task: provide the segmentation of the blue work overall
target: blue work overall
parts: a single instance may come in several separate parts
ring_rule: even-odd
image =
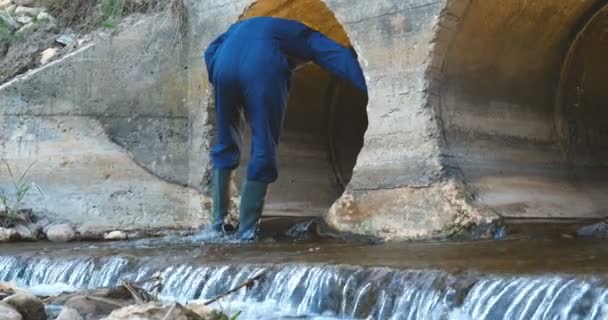
[[[367,89],[364,77],[354,51],[346,48],[331,40],[322,34],[296,21],[267,17],[259,17],[241,21],[231,26],[228,31],[211,43],[205,53],[205,58],[210,82],[214,85],[216,106],[216,143],[212,150],[212,161],[214,169],[232,170],[239,166],[242,140],[240,112],[242,107],[252,133],[251,154],[247,172],[247,180],[269,184],[277,180],[277,149],[283,122],[293,68],[292,58],[302,61],[312,61],[334,75],[350,82],[357,88],[367,94]]]

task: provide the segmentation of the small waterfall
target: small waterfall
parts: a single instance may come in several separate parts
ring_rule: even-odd
[[[264,278],[250,290],[242,290],[222,302],[223,306],[247,309],[243,318],[279,319],[283,316],[295,316],[312,319],[458,319],[608,319],[608,283],[605,278],[549,275],[543,276],[512,276],[457,274],[428,270],[405,270],[328,265],[164,265],[157,260],[129,259],[123,257],[55,259],[32,257],[0,257],[0,281],[15,281],[24,286],[32,287],[62,284],[77,288],[94,288],[119,284],[121,280],[135,281],[158,275],[162,277],[164,285],[161,294],[162,298],[183,301],[212,298],[227,291],[260,272],[264,272]]]

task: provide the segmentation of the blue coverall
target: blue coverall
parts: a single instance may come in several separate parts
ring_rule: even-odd
[[[205,58],[210,82],[214,85],[216,102],[216,143],[212,150],[212,162],[215,169],[233,170],[239,165],[241,145],[240,109],[244,108],[246,118],[252,132],[251,155],[247,173],[248,180],[266,183],[271,183],[277,180],[277,149],[290,87],[290,79],[295,66],[291,57],[303,61],[312,61],[331,73],[352,83],[357,88],[367,94],[366,83],[360,66],[353,50],[342,46],[316,31],[297,21],[267,17],[257,17],[235,23],[223,34],[210,44],[205,53]]]

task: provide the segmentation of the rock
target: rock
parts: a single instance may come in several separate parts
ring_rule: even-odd
[[[37,232],[28,226],[24,225],[21,224],[14,227],[13,229],[16,235],[15,235],[18,240],[27,241],[33,241],[37,239]]]
[[[75,37],[71,35],[60,35],[56,40],[56,42],[66,47],[73,46],[77,43]]]
[[[22,6],[18,6],[15,10],[15,14],[26,15],[33,18],[34,17],[36,17],[42,10],[39,8],[34,8]]]
[[[104,234],[104,239],[107,240],[116,241],[121,240],[126,240],[128,237],[126,232],[118,230]]]
[[[15,35],[28,35],[33,32],[36,28],[36,27],[35,23],[31,22],[24,25],[18,30],[15,33]]]
[[[74,309],[69,307],[64,307],[59,315],[56,319],[57,320],[84,320],[77,310]]]
[[[77,295],[67,300],[64,306],[75,310],[78,314],[87,318],[95,316],[107,315],[118,308],[120,307],[113,303],[111,303],[113,299],[107,299],[107,302],[100,299],[91,299],[86,296],[82,295]]]
[[[210,318],[212,318],[218,313],[202,303],[190,303],[192,304],[187,304],[186,307],[187,308],[201,317],[205,319]]]
[[[41,53],[40,65],[44,65],[56,59],[59,55],[59,50],[56,48],[49,48],[45,50]]]
[[[11,229],[0,227],[0,243],[2,242],[6,242],[10,241],[15,237],[15,233],[14,229]]]
[[[12,3],[11,0],[0,0],[0,10],[4,10],[10,7],[11,5],[12,7]]]
[[[42,11],[36,16],[36,20],[39,22],[49,22],[54,23],[56,22],[55,18],[46,12]]]
[[[201,316],[189,309],[181,305],[176,304],[171,312],[172,306],[170,305],[162,305],[150,303],[151,304],[128,306],[114,311],[107,317],[103,320],[122,320],[126,319],[133,320],[161,320],[165,319],[180,320],[199,320],[204,319],[206,320],[217,319],[215,314],[207,316]],[[169,313],[169,317],[165,316]]]
[[[22,316],[15,308],[8,304],[1,302],[0,303],[0,320],[22,320],[23,318]]]
[[[48,219],[44,218],[39,220],[38,219],[35,223],[35,226],[36,224],[38,230],[43,230],[48,226],[50,225],[50,221]]]
[[[46,228],[45,232],[47,239],[53,242],[68,242],[76,239],[76,233],[72,227],[68,224],[58,224],[56,225],[51,225]]]
[[[34,296],[28,294],[22,293],[18,293],[16,294],[4,299],[3,302],[12,306],[21,314],[24,320],[46,320],[47,317],[44,305],[40,299]]]
[[[14,4],[18,5],[19,6],[30,6],[34,5],[36,1],[34,0],[13,0]]]
[[[24,25],[31,23],[33,20],[33,18],[29,16],[25,15],[22,15],[15,18],[15,19],[19,24]]]
[[[595,224],[584,226],[577,230],[577,236],[584,238],[593,238],[608,239],[608,222],[601,222]]]

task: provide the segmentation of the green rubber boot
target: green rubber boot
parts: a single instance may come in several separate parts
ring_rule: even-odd
[[[240,223],[239,224],[239,229],[237,235],[237,239],[240,241],[253,241],[257,239],[258,233],[258,224],[261,217],[264,206],[264,203],[268,187],[267,183],[251,181],[246,181],[243,187],[239,216]]]
[[[213,213],[212,230],[216,232],[224,232],[224,221],[229,209],[230,192],[229,191],[232,172],[231,170],[215,169],[214,168],[212,178]]]

